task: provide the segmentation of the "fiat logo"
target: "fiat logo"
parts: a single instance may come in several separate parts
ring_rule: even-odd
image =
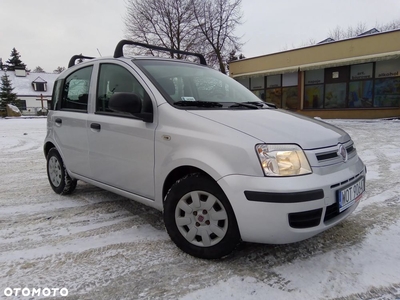
[[[348,158],[348,156],[346,148],[342,145],[340,145],[337,153],[339,157],[340,156],[344,162],[347,162]]]

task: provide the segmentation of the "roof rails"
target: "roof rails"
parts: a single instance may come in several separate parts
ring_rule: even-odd
[[[94,57],[85,56],[81,55],[76,55],[72,56],[69,62],[68,67],[69,68],[75,65],[76,60],[79,59],[93,59]]]
[[[114,58],[124,57],[123,56],[123,47],[126,45],[134,45],[150,49],[180,54],[198,57],[200,60],[200,64],[205,65],[207,65],[206,61],[203,55],[202,54],[189,52],[178,50],[166,48],[161,47],[132,41],[128,40],[121,40],[117,45],[114,52]]]

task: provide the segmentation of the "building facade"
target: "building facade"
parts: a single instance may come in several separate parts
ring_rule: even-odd
[[[19,108],[24,115],[35,115],[43,111],[47,111],[48,105],[48,101],[51,101],[51,97],[54,83],[59,74],[47,73],[39,73],[27,72],[24,70],[20,70],[16,69],[15,71],[8,71],[6,72],[13,88],[14,88],[13,93],[16,93],[19,101]],[[5,76],[5,71],[0,71],[0,77]]]
[[[274,103],[278,107],[294,111],[313,117],[318,116],[324,118],[379,118],[400,117],[400,29],[381,33],[372,31],[354,38],[337,41],[327,39],[319,44],[312,46],[236,61],[230,63],[230,76],[237,80],[264,101]]]

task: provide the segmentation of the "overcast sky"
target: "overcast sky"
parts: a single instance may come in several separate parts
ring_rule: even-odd
[[[4,62],[9,58],[13,46],[20,52],[22,61],[32,70],[37,66],[41,66],[46,72],[51,72],[59,66],[67,67],[68,61],[72,55],[82,53],[89,56],[99,56],[99,50],[102,56],[112,55],[116,44],[124,37],[125,0],[0,0],[0,56]],[[247,58],[298,47],[312,39],[318,42],[328,37],[328,32],[338,26],[345,28],[356,25],[361,22],[366,24],[368,28],[373,28],[377,23],[383,24],[400,18],[400,0],[246,0],[242,0],[243,24],[238,27],[237,34],[241,36],[244,44],[242,51]]]

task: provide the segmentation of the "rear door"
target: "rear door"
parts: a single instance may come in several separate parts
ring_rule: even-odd
[[[94,113],[89,115],[88,124],[89,158],[92,179],[150,199],[154,199],[154,140],[156,123],[147,123],[127,113],[115,112],[109,109],[108,104],[110,97],[116,92],[127,92],[136,94],[142,101],[142,112],[153,113],[153,104],[151,99],[142,79],[138,76],[130,66],[123,63],[105,62],[99,65],[95,108]]]
[[[91,94],[90,89],[93,69],[93,65],[89,65],[81,68],[68,75],[65,79],[58,80],[55,86],[53,98],[54,103],[53,107],[54,111],[51,117],[52,126],[57,147],[61,155],[68,170],[76,174],[83,176],[90,176],[88,153],[89,149],[87,135],[88,102]]]

